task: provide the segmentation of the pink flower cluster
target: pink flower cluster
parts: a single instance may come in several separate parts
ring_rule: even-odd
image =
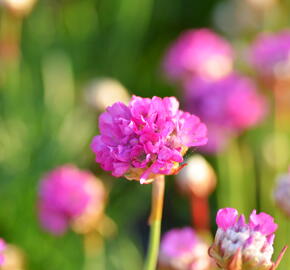
[[[72,222],[83,215],[84,215],[93,208],[98,211],[101,211],[103,207],[104,193],[104,189],[99,185],[94,185],[95,179],[94,175],[86,171],[82,171],[71,165],[67,165],[57,168],[45,175],[40,184],[39,191],[39,217],[42,225],[45,229],[54,234],[59,235],[64,233]]]
[[[269,215],[265,213],[256,214],[256,209],[252,212],[249,219],[249,223],[246,223],[244,215],[239,215],[237,210],[232,208],[225,208],[219,210],[217,214],[216,221],[218,228],[215,238],[215,240],[208,253],[215,259],[218,266],[224,269],[226,269],[233,259],[237,252],[241,252],[240,262],[243,267],[249,267],[245,269],[249,269],[268,269],[272,269],[273,263],[271,259],[273,252],[274,233],[279,225],[274,223],[274,219]]]
[[[167,175],[175,173],[179,167],[179,163],[183,161],[183,155],[189,147],[203,145],[207,142],[207,131],[206,127],[197,116],[179,110],[179,102],[173,97],[169,97],[161,98],[157,97],[149,98],[144,98],[133,96],[128,106],[122,103],[118,102],[109,107],[99,118],[99,123],[100,135],[94,137],[91,145],[92,149],[96,155],[96,162],[100,163],[102,168],[107,171],[111,171],[113,176],[119,177],[124,176],[130,179],[140,180],[141,184],[146,182],[157,174],[162,174]]]
[[[204,242],[198,237],[193,229],[189,227],[186,227],[181,229],[174,229],[164,234],[161,243],[159,258],[159,264],[161,269],[180,270],[208,270],[212,264],[210,257],[208,255],[208,245]]]
[[[164,61],[164,69],[169,79],[174,80],[181,81],[193,75],[196,76],[200,76],[207,79],[215,79],[220,78],[228,74],[232,69],[233,55],[233,51],[229,42],[208,29],[199,29],[197,30],[189,30],[182,33],[178,39],[171,46],[166,53]]]
[[[1,238],[0,239],[0,266],[4,263],[5,259],[3,253],[4,252],[6,248],[6,244],[4,240]]]
[[[262,120],[266,112],[266,102],[264,97],[260,94],[258,92],[254,83],[249,78],[236,74],[231,74],[224,78],[214,81],[208,81],[198,77],[194,77],[185,83],[185,106],[187,110],[198,115],[204,120],[208,127],[209,131],[209,142],[204,150],[212,152],[222,149],[226,143],[229,137],[239,133],[245,129],[254,126]]]
[[[290,30],[284,30],[277,33],[272,34],[268,33],[261,34],[254,42],[250,50],[250,59],[252,63],[257,70],[262,76],[267,77],[272,77],[278,75],[284,75],[280,73],[290,73]]]

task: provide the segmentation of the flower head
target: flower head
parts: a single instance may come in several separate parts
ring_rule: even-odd
[[[220,149],[225,145],[228,138],[242,131],[255,125],[261,121],[265,115],[266,109],[266,102],[264,97],[259,94],[254,83],[249,78],[236,74],[232,74],[220,80],[210,82],[199,77],[193,78],[185,83],[185,105],[187,110],[193,113],[200,115],[204,120],[211,132],[209,132],[209,143],[206,149],[213,152]]]
[[[201,122],[197,116],[179,110],[179,103],[174,97],[158,98],[160,97],[144,98],[134,96],[128,106],[119,102],[112,105],[101,115],[99,121],[100,135],[94,137],[91,146],[96,155],[96,162],[100,163],[102,168],[107,171],[111,171],[113,176],[119,177],[124,176],[128,179],[140,180],[142,184],[156,175],[161,174],[167,175],[176,173],[179,167],[179,163],[183,162],[183,156],[189,147],[203,145],[207,142],[207,130],[205,125]]]
[[[230,43],[208,29],[199,29],[197,30],[189,30],[181,34],[179,38],[173,43],[166,53],[164,61],[164,69],[168,77],[172,80],[182,80],[192,75],[196,75],[201,76],[207,79],[218,79],[228,74],[232,70],[233,52]]]
[[[279,177],[277,182],[276,187],[274,191],[274,198],[276,203],[283,212],[289,217],[290,217],[290,169],[288,174],[284,174]]]
[[[99,218],[103,211],[105,195],[105,191],[101,182],[94,177],[94,175],[86,171],[82,171],[71,165],[66,165],[55,169],[46,175],[45,175],[40,184],[39,191],[39,217],[43,227],[50,232],[57,235],[62,234],[67,230],[68,226],[81,221],[84,223],[83,219],[85,218],[90,224],[92,219],[95,221]]]
[[[180,270],[206,270],[210,269],[211,264],[211,260],[208,254],[208,245],[203,241],[199,238],[193,229],[189,227],[186,227],[181,229],[174,229],[166,233],[163,237],[161,243],[159,258],[159,262],[161,269]]]
[[[288,77],[289,79],[290,73],[290,30],[284,30],[277,33],[272,34],[268,33],[260,34],[254,42],[250,50],[250,58],[251,62],[258,72],[264,77]]]
[[[261,213],[257,214],[255,209],[251,214],[248,223],[246,223],[244,215],[239,215],[237,210],[232,208],[226,208],[218,210],[216,221],[218,228],[214,242],[210,248],[209,252],[210,256],[214,258],[218,266],[223,269],[237,269],[231,266],[234,262],[242,266],[238,269],[261,270],[272,270],[275,264],[272,260],[274,235],[278,225],[274,223],[274,219],[269,215],[265,213]]]

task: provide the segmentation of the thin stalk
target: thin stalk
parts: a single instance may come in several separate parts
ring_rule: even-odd
[[[191,193],[190,198],[191,210],[193,226],[198,230],[204,231],[209,231],[210,227],[210,212],[208,200],[208,197],[198,197],[192,194]]]
[[[153,181],[152,195],[152,199],[151,214],[149,220],[150,228],[150,232],[149,247],[147,257],[145,264],[144,270],[155,270],[157,265],[158,256],[160,240],[161,222],[162,218],[163,204],[165,184],[165,179],[164,174],[156,177],[155,181]]]

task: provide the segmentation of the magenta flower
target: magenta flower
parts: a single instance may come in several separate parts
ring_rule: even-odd
[[[208,254],[208,245],[198,237],[193,229],[189,227],[187,227],[180,229],[174,229],[164,234],[161,243],[159,258],[159,264],[161,269],[180,270],[208,270],[212,266],[212,262]]]
[[[39,215],[40,221],[43,227],[50,232],[56,235],[62,234],[67,230],[69,226],[81,219],[90,215],[90,218],[95,218],[101,214],[104,206],[105,192],[102,184],[89,172],[80,170],[72,165],[66,165],[57,168],[45,175],[40,184],[39,191]]]
[[[286,29],[277,33],[264,33],[257,37],[250,49],[250,58],[251,62],[256,69],[262,76],[271,78],[274,77],[285,76],[290,77],[290,30]]]
[[[210,256],[215,259],[217,266],[223,269],[245,269],[252,270],[256,269],[271,270],[275,269],[276,265],[272,260],[274,235],[278,225],[274,223],[274,219],[269,215],[265,213],[256,214],[256,210],[253,211],[249,219],[249,223],[246,223],[244,215],[239,215],[236,209],[230,208],[219,209],[216,220],[218,227],[214,242],[210,248],[209,251]],[[240,268],[235,268],[233,264],[241,265]]]
[[[0,266],[3,265],[3,264],[5,260],[3,253],[4,252],[6,248],[6,244],[4,240],[1,238],[0,239]]]
[[[183,162],[183,156],[189,147],[203,145],[207,142],[207,130],[205,125],[201,122],[197,116],[179,110],[179,103],[174,97],[158,98],[160,97],[144,98],[134,96],[128,106],[119,102],[112,105],[101,115],[99,121],[100,135],[94,137],[91,146],[96,155],[96,162],[100,163],[102,168],[107,171],[111,171],[113,176],[119,177],[124,176],[128,179],[140,180],[142,184],[156,175],[161,174],[166,175],[173,174],[179,169],[179,163]]]
[[[207,79],[218,79],[230,73],[232,69],[233,55],[233,51],[229,42],[225,40],[209,29],[200,29],[196,30],[189,30],[182,33],[179,37],[171,46],[166,53],[163,65],[166,74],[169,79],[176,81],[181,81],[193,75],[201,76]]]
[[[200,78],[196,77],[185,83],[185,106],[188,111],[200,115],[207,125],[209,130],[209,143],[205,149],[211,152],[217,151],[221,149],[225,146],[228,139],[234,135],[239,134],[240,132],[257,124],[262,120],[266,112],[266,102],[264,97],[258,93],[255,85],[249,78],[241,76],[237,74],[232,74],[220,80],[210,82]]]
[[[274,191],[274,199],[276,203],[283,212],[289,217],[290,217],[290,168],[288,174],[284,174],[278,177],[278,179],[275,190]]]

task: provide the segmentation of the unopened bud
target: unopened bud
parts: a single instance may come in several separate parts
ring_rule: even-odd
[[[216,185],[216,175],[213,169],[210,164],[206,160],[206,159],[199,155],[194,155],[186,161],[187,165],[181,171],[177,176],[177,183],[180,188],[184,193],[188,194],[192,194],[198,197],[206,197],[210,195],[214,189]]]

